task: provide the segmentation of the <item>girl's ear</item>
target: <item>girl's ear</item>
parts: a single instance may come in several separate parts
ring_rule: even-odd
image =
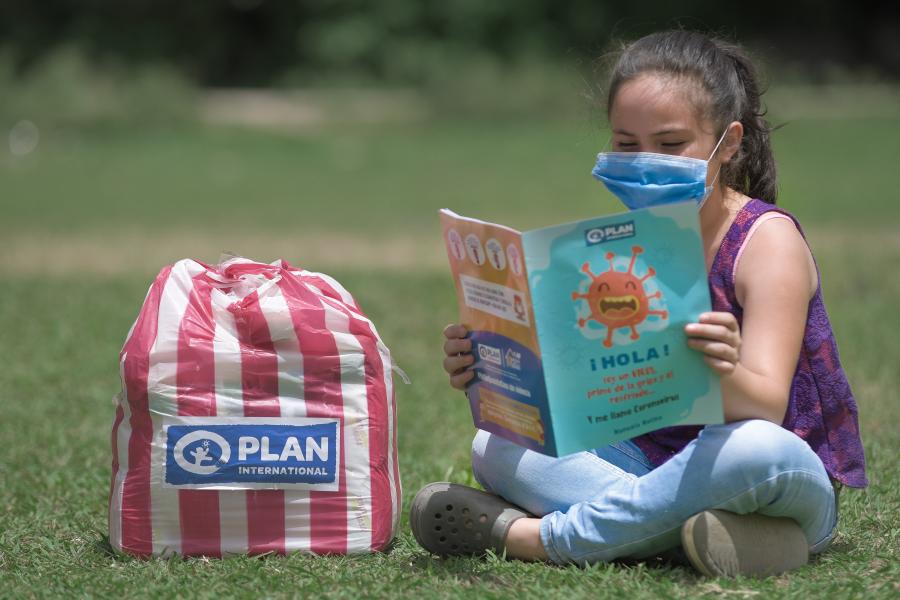
[[[720,159],[722,163],[726,163],[730,161],[732,157],[736,154],[740,147],[743,135],[743,127],[740,121],[733,121],[728,125],[725,137],[722,142],[720,153]]]

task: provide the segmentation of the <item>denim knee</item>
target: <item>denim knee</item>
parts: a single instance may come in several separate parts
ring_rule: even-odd
[[[718,507],[742,514],[747,511],[792,518],[801,526],[813,552],[818,552],[825,548],[833,535],[837,520],[834,492],[823,463],[809,445],[795,434],[773,423],[761,420],[749,420],[706,428],[701,434],[716,453],[710,477],[729,482],[736,489],[746,489],[751,495],[724,498]]]
[[[708,427],[700,435],[720,446],[716,466],[736,474],[749,481],[761,481],[787,471],[804,471],[827,478],[827,474],[821,461],[806,442],[792,432],[769,421],[755,419]]]

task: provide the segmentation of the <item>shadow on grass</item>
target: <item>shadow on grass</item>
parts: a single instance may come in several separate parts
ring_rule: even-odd
[[[131,562],[138,562],[157,559],[166,561],[177,560],[187,561],[192,560],[208,560],[208,558],[203,556],[195,557],[185,557],[173,552],[163,551],[162,555],[156,555],[147,557],[134,555],[127,552],[115,549],[111,544],[110,539],[108,534],[97,532],[97,536],[92,545],[93,550],[98,554],[118,562],[128,563]],[[265,557],[269,553],[258,556]]]
[[[112,546],[108,534],[103,534],[98,532],[99,536],[93,543],[92,546],[95,552],[109,558],[119,560],[128,556],[115,550]]]
[[[468,583],[493,584],[501,584],[508,583],[502,572],[496,573],[495,569],[502,571],[505,560],[501,558],[490,557],[480,558],[460,557],[440,558],[430,554],[418,554],[411,558],[409,565],[421,574],[444,579],[462,580]],[[624,570],[641,567],[660,576],[670,575],[682,579],[694,579],[697,574],[690,566],[683,554],[673,552],[664,556],[643,560],[617,560],[610,563],[602,563],[612,569],[620,568]],[[558,565],[550,563],[543,564],[531,563],[544,568],[558,570],[577,568],[572,565]]]
[[[816,560],[822,557],[826,557],[831,554],[838,554],[849,553],[857,549],[858,545],[853,540],[838,534],[838,536],[825,552],[814,556],[811,560]]]
[[[386,547],[380,551],[360,554],[328,553],[322,553],[318,554],[309,552],[295,551],[284,554],[273,551],[252,554],[244,553],[229,553],[223,556],[214,557],[202,555],[195,555],[185,556],[174,551],[164,550],[160,553],[149,556],[137,556],[124,551],[117,550],[112,545],[108,534],[96,530],[94,540],[91,546],[95,554],[121,562],[163,561],[167,562],[178,561],[188,563],[193,562],[226,561],[232,559],[241,560],[245,559],[257,561],[314,560],[333,560],[348,561],[371,560],[378,556],[389,557],[398,547],[399,536],[392,539]]]
[[[475,559],[465,558],[454,558],[444,559],[427,554],[413,557],[408,564],[421,575],[426,575],[442,579],[451,579],[455,581],[462,581],[473,584],[486,584],[505,585],[509,581],[500,574],[492,571],[490,565],[485,561],[472,565]]]
[[[839,534],[836,538],[826,550],[822,553],[810,556],[809,563],[810,567],[819,565],[824,568],[831,565],[845,561],[858,549],[858,544],[850,539]]]

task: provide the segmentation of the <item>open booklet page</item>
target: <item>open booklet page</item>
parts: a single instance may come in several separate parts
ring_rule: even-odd
[[[440,214],[445,244],[457,291],[461,323],[469,329],[476,361],[472,368],[477,375],[466,389],[476,427],[502,436],[528,448],[547,454],[555,454],[540,353],[520,233],[510,228],[460,216],[443,209]]]
[[[711,308],[696,202],[686,202],[638,210],[523,233],[523,244],[537,324],[557,453],[561,455],[600,446],[668,426],[722,422],[722,406],[718,376],[706,365],[700,353],[688,347],[683,326]]]

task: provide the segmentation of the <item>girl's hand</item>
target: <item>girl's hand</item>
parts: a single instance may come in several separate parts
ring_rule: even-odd
[[[704,353],[704,360],[713,370],[722,375],[727,375],[733,372],[740,358],[741,336],[737,321],[733,314],[726,312],[708,312],[700,315],[698,323],[690,323],[685,326],[685,332],[688,336],[688,346]]]
[[[465,370],[474,363],[474,357],[471,353],[472,347],[472,340],[464,338],[469,332],[463,325],[451,324],[444,329],[443,334],[446,339],[443,348],[446,355],[443,361],[443,367],[450,377],[450,385],[457,389],[464,390],[467,383],[475,376],[474,371]]]

